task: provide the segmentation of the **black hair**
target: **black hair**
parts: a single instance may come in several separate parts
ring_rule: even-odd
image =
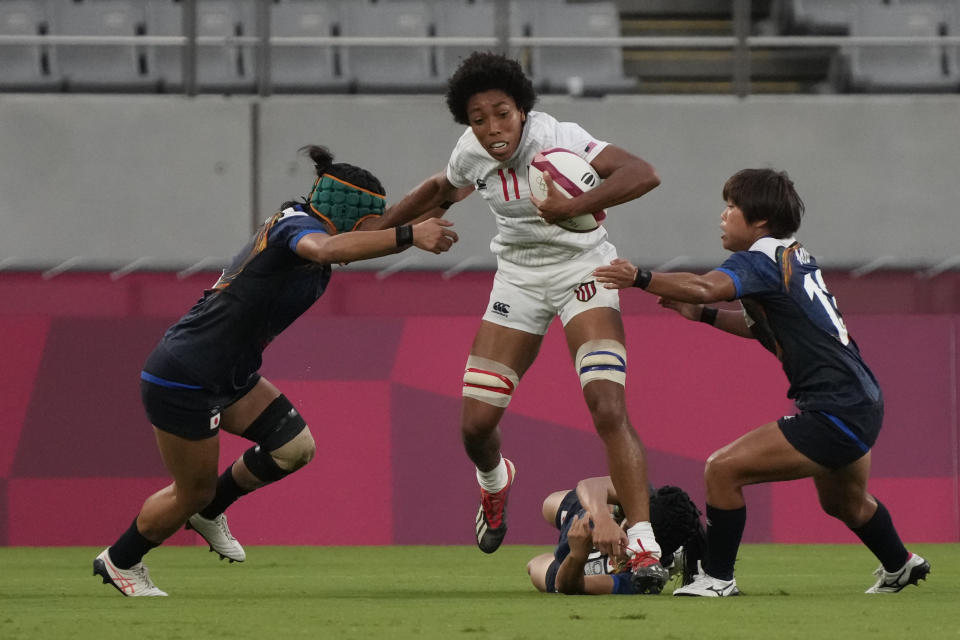
[[[340,179],[353,185],[380,195],[385,195],[385,191],[379,179],[367,170],[348,163],[334,163],[332,153],[325,147],[317,145],[309,145],[301,148],[298,152],[305,152],[310,158],[314,162],[317,176],[321,176],[325,173]]]
[[[448,81],[446,96],[447,106],[457,124],[469,125],[467,104],[471,97],[479,93],[492,90],[501,90],[512,98],[519,110],[526,114],[531,111],[537,100],[537,96],[532,84],[517,61],[497,53],[475,51],[465,58]]]
[[[686,492],[680,487],[665,485],[650,493],[650,521],[664,560],[672,556],[675,563],[678,559],[673,555],[681,546],[683,550],[683,563],[681,569],[681,585],[687,585],[693,581],[699,570],[698,562],[704,558],[706,547],[706,534],[701,518],[701,512]]]
[[[747,223],[765,220],[770,233],[774,238],[786,238],[798,231],[805,208],[804,204],[794,188],[794,184],[785,171],[777,171],[770,169],[744,169],[736,173],[727,180],[723,188],[723,197],[725,202],[729,202],[740,208]]]
[[[297,151],[306,155],[314,162],[316,176],[328,174],[353,185],[374,193],[385,196],[385,191],[379,179],[367,170],[348,163],[333,163],[334,157],[331,151],[326,147],[318,145],[306,145]],[[285,209],[296,204],[304,204],[308,201],[304,198],[302,202],[292,201],[284,202],[281,206],[281,210]]]

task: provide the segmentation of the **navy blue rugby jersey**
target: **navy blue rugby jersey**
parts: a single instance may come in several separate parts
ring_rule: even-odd
[[[294,252],[298,241],[309,233],[328,233],[323,223],[297,205],[276,214],[266,221],[250,241],[234,258],[213,287],[205,291],[201,299],[176,323],[166,331],[159,346],[195,377],[193,382],[217,393],[227,393],[243,387],[251,375],[261,367],[263,351],[271,341],[301,315],[323,294],[331,276],[331,267],[304,259]]]
[[[766,237],[759,240],[747,251],[734,252],[718,269],[732,277],[736,287],[736,298],[740,299],[745,315],[755,337],[780,359],[789,383],[788,397],[794,400],[798,409],[825,411],[869,405],[880,400],[881,393],[876,379],[862,359],[856,344],[850,336],[834,298],[827,289],[816,261],[795,238],[781,239]]]
[[[587,517],[587,513],[583,508],[577,497],[575,489],[566,494],[555,516],[555,524],[560,530],[558,543],[554,551],[554,560],[547,572],[546,581],[547,592],[556,593],[556,574],[559,567],[570,552],[568,534],[573,522],[573,516],[577,515],[581,518]],[[631,580],[631,573],[627,572],[618,573],[618,568],[615,562],[607,555],[593,547],[584,566],[584,575],[610,575],[613,579],[612,594],[630,595],[634,593]]]

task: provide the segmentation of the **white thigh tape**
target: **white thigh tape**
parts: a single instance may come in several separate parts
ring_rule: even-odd
[[[625,386],[626,370],[626,352],[624,346],[616,340],[602,339],[585,342],[579,349],[576,356],[576,364],[582,387],[594,380],[608,380]]]
[[[508,367],[495,361],[480,357],[471,355],[468,359],[463,379],[463,388],[462,393],[464,397],[470,397],[498,407],[506,407],[509,403],[519,381],[518,376]]]

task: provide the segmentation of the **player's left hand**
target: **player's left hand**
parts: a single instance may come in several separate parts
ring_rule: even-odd
[[[538,215],[547,223],[554,224],[559,221],[567,219],[573,216],[570,206],[572,199],[568,198],[561,192],[557,189],[551,176],[548,171],[544,171],[542,176],[547,189],[547,196],[543,199],[538,199],[531,193],[530,200],[538,210]]]
[[[454,223],[441,218],[430,218],[413,226],[413,235],[414,245],[418,248],[438,254],[449,250],[458,239],[458,235],[452,228]]]
[[[671,309],[675,311],[685,318],[692,321],[699,321],[704,305],[682,302],[663,297],[658,297],[658,303],[662,308]]]
[[[603,284],[604,288],[611,289],[619,289],[632,287],[637,275],[638,267],[634,265],[628,260],[621,258],[616,258],[608,265],[598,267],[594,270],[593,274],[598,283]]]
[[[574,519],[568,531],[567,539],[572,553],[581,558],[586,558],[590,553],[592,546],[592,536],[590,526],[590,519],[585,516],[573,515]]]

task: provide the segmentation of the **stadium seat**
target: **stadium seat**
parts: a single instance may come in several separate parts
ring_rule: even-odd
[[[58,85],[58,80],[51,67],[51,59],[46,45],[26,44],[22,45],[4,45],[0,51],[3,56],[3,64],[0,70],[0,90],[11,91],[51,90]],[[0,35],[9,36],[36,36],[46,33],[49,25],[49,20],[46,10],[46,3],[33,0],[8,0],[0,3]]]
[[[492,38],[496,36],[495,7],[492,2],[479,3],[435,2],[432,11],[436,37],[465,37]],[[478,50],[496,50],[497,46],[479,45],[437,46],[436,51],[437,74],[441,80],[447,79],[455,70],[462,60],[472,52]],[[513,18],[509,21],[511,37],[524,35],[524,20]],[[517,59],[524,59],[522,48],[512,47],[508,55]]]
[[[908,46],[890,46],[852,47],[847,53],[851,87],[854,91],[877,92],[920,91],[955,91],[960,85],[960,72],[957,68],[955,49],[937,44],[921,44]],[[855,11],[850,35],[859,36],[938,36],[947,18],[933,6],[916,4],[883,6],[863,5]]]
[[[531,77],[540,90],[553,93],[562,92],[593,94],[629,91],[635,87],[637,79],[624,76],[622,46],[601,44],[601,46],[555,46],[545,45],[532,47]],[[619,38],[621,34],[618,9],[614,2],[596,2],[588,4],[558,4],[532,14],[531,33],[532,37],[558,37],[591,38],[599,44],[610,38]]]
[[[148,62],[152,67],[162,90],[171,91],[181,91],[183,86],[182,73],[182,46],[169,46],[149,45],[147,51]],[[147,0],[146,7],[146,35],[151,36],[183,36],[182,23],[183,6],[173,0]]]
[[[352,82],[352,88],[357,91],[400,92],[434,90],[439,86],[439,82],[432,72],[431,47],[427,45],[415,45],[411,46],[393,45],[387,46],[343,45],[341,58],[343,75]],[[428,37],[430,33],[430,16],[427,3],[416,1],[398,2],[374,4],[355,2],[343,7],[341,35],[349,37]]]
[[[951,8],[947,13],[947,34],[951,36],[960,36],[960,2]],[[952,47],[948,48],[949,56],[956,67],[960,68],[960,45],[955,45]]]
[[[339,91],[345,90],[349,84],[338,73],[335,49],[330,45],[308,46],[285,46],[273,44],[270,57],[270,76],[273,89],[280,92]],[[271,6],[271,37],[329,37],[335,35],[339,27],[339,3],[313,0],[284,0]]]
[[[860,5],[881,5],[885,0],[774,0],[771,10],[771,15],[781,33],[794,33],[820,35],[845,35],[849,33],[853,14]]]
[[[196,82],[198,91],[224,93],[251,92],[255,85],[255,46],[228,42],[216,44],[197,44]],[[197,37],[228,37],[256,35],[255,7],[254,0],[197,0]],[[147,33],[151,35],[176,36],[183,35],[183,4],[174,0],[147,0]],[[184,52],[178,47],[158,46],[152,48],[150,57],[164,88],[170,91],[182,91],[183,84],[182,61]]]
[[[157,86],[157,80],[148,66],[145,47],[129,44],[65,45],[52,46],[52,54],[67,89],[78,91],[138,91]],[[101,0],[78,2],[71,0],[50,3],[54,10],[50,32],[57,35],[74,36],[137,36],[143,34],[145,16],[142,4],[133,0]]]

